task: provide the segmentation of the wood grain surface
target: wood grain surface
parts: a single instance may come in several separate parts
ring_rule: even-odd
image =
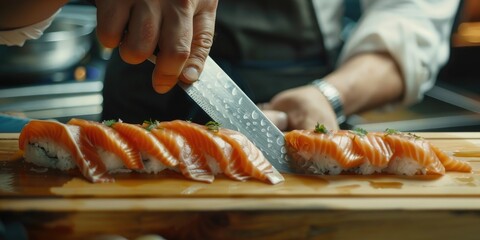
[[[281,210],[277,211],[207,211],[157,212],[153,211],[143,212],[119,212],[115,211],[97,212],[68,212],[56,213],[34,212],[18,212],[8,213],[9,218],[26,224],[30,239],[95,239],[113,239],[105,236],[119,235],[131,240],[146,234],[154,234],[162,236],[167,239],[321,239],[356,240],[360,239],[383,240],[404,240],[451,239],[474,240],[478,239],[478,227],[480,223],[480,217],[478,213],[465,211],[400,211],[396,210],[382,211],[343,211],[337,210],[321,211],[317,210],[291,211]]]
[[[125,173],[115,175],[116,183],[94,184],[88,182],[76,171],[64,172],[38,167],[24,162],[18,154],[18,134],[0,134],[0,220],[7,222],[20,222],[26,229],[31,239],[93,239],[112,234],[120,235],[131,239],[149,233],[159,234],[169,239],[356,239],[402,239],[450,239],[455,236],[462,239],[479,239],[477,228],[480,223],[480,157],[460,157],[459,159],[470,162],[474,169],[472,173],[449,172],[444,176],[418,176],[408,177],[379,174],[370,176],[362,176],[347,174],[336,176],[306,176],[285,174],[286,183],[271,185],[253,180],[238,182],[220,176],[211,184],[190,181],[176,173],[167,171],[156,175]],[[480,133],[419,133],[449,154],[475,152],[480,149]]]

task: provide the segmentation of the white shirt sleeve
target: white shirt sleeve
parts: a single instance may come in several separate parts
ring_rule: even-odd
[[[364,52],[381,51],[386,51],[395,59],[401,70],[405,85],[404,104],[412,104],[422,99],[424,93],[433,87],[439,70],[449,57],[449,44],[451,29],[458,6],[459,1],[455,0],[362,0],[363,14],[357,26],[345,44],[340,55],[339,64],[356,54]]]
[[[40,22],[24,27],[16,29],[5,31],[0,31],[0,45],[15,46],[23,46],[26,41],[32,39],[37,39],[41,37],[43,33],[51,24],[56,15],[61,11],[59,9],[57,12],[48,18]]]

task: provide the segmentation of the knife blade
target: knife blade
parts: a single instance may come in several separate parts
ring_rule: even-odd
[[[215,121],[219,123],[223,127],[238,131],[243,134],[257,146],[268,160],[279,172],[290,173],[294,172],[290,167],[290,160],[285,147],[285,142],[284,135],[263,113],[226,73],[208,56],[205,63],[204,68],[197,81],[191,84],[178,83],[183,90]],[[157,58],[153,56],[148,59],[154,64]]]

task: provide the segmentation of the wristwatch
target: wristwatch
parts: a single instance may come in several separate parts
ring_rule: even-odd
[[[329,102],[335,113],[337,118],[337,123],[339,124],[343,123],[346,119],[346,117],[344,113],[343,104],[341,101],[339,92],[338,91],[335,87],[326,81],[322,79],[316,79],[318,80],[314,80],[311,84],[321,91],[321,92],[326,98]]]

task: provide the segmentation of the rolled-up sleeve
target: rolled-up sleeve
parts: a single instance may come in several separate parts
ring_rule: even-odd
[[[55,16],[62,10],[58,10],[55,14],[44,20],[40,22],[27,26],[21,28],[3,31],[0,31],[0,45],[15,46],[23,46],[27,40],[36,39],[40,38],[45,30],[50,26]]]
[[[403,104],[411,104],[421,100],[425,92],[429,90],[434,84],[439,70],[447,62],[449,55],[449,43],[452,25],[458,8],[459,1],[454,0],[362,0],[363,14],[355,30],[351,33],[342,50],[338,64],[342,64],[354,55],[365,52],[388,52],[397,63],[401,70],[405,86]]]

